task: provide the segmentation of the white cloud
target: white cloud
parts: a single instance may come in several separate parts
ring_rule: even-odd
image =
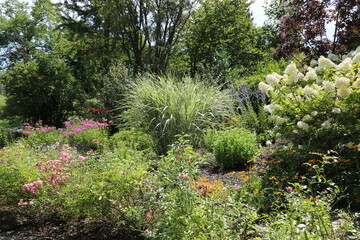
[[[250,10],[253,14],[254,24],[259,27],[263,26],[265,21],[267,20],[263,6],[265,5],[265,1],[263,0],[255,0],[253,4],[250,6]]]

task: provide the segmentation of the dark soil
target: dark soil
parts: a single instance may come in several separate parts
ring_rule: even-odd
[[[37,213],[29,214],[18,208],[14,208],[12,209],[4,210],[0,211],[0,240],[39,240],[52,239],[57,240],[66,239],[87,240],[94,239],[103,240],[107,239],[132,240],[143,239],[138,232],[129,231],[129,229],[117,227],[109,223],[82,220],[69,225],[50,216],[46,216],[42,213]]]

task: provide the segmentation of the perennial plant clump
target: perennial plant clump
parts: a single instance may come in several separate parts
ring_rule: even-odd
[[[126,125],[149,134],[154,138],[157,148],[157,152],[161,154],[166,154],[170,145],[176,141],[176,134],[191,134],[192,144],[197,145],[202,141],[205,129],[215,122],[219,122],[225,119],[230,119],[233,113],[232,106],[232,101],[230,97],[218,87],[211,86],[210,84],[186,78],[178,80],[173,77],[160,77],[148,76],[139,79],[130,85],[129,91],[125,94],[125,102],[123,107],[126,111],[120,116],[126,123]]]

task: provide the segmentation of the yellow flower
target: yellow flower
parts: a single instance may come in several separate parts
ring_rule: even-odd
[[[250,179],[250,176],[247,176],[242,180],[247,181]]]
[[[269,180],[271,180],[275,179],[275,176],[271,176],[270,178],[269,176]]]

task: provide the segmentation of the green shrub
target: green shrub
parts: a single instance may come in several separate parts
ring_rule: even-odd
[[[233,112],[231,108],[231,100],[225,92],[220,91],[220,88],[212,86],[206,83],[195,81],[189,78],[185,78],[178,81],[171,77],[160,77],[149,76],[140,78],[132,84],[125,97],[125,102],[124,107],[127,109],[121,116],[127,125],[149,134],[154,138],[158,153],[164,154],[168,151],[168,146],[174,142],[176,134],[190,134],[193,145],[198,145],[203,138],[204,130],[214,122],[219,121],[224,118],[229,118],[229,115]]]
[[[210,137],[214,139],[214,143],[212,145],[216,160],[220,166],[224,169],[232,169],[236,167],[243,166],[254,156],[256,148],[256,140],[255,135],[247,130],[240,128],[236,128],[223,131],[219,131],[215,133],[215,136]]]
[[[8,144],[9,140],[9,134],[10,134],[8,130],[4,128],[1,127],[0,130],[0,148],[4,147]]]
[[[118,147],[125,146],[135,150],[139,150],[140,151],[149,149],[150,150],[154,150],[154,142],[151,136],[145,133],[137,131],[133,129],[129,130],[122,130],[118,132],[111,136],[110,140],[111,148],[114,149]]]
[[[6,105],[3,113],[8,117],[18,117],[23,121],[29,121],[33,124],[40,119],[44,121],[44,123],[58,126],[76,111],[76,107],[80,105],[78,100],[83,96],[75,79],[71,74],[71,70],[62,59],[53,56],[49,57],[44,55],[39,55],[37,59],[26,62],[21,62],[17,63],[9,70],[1,74],[0,78],[3,82],[6,89]]]

